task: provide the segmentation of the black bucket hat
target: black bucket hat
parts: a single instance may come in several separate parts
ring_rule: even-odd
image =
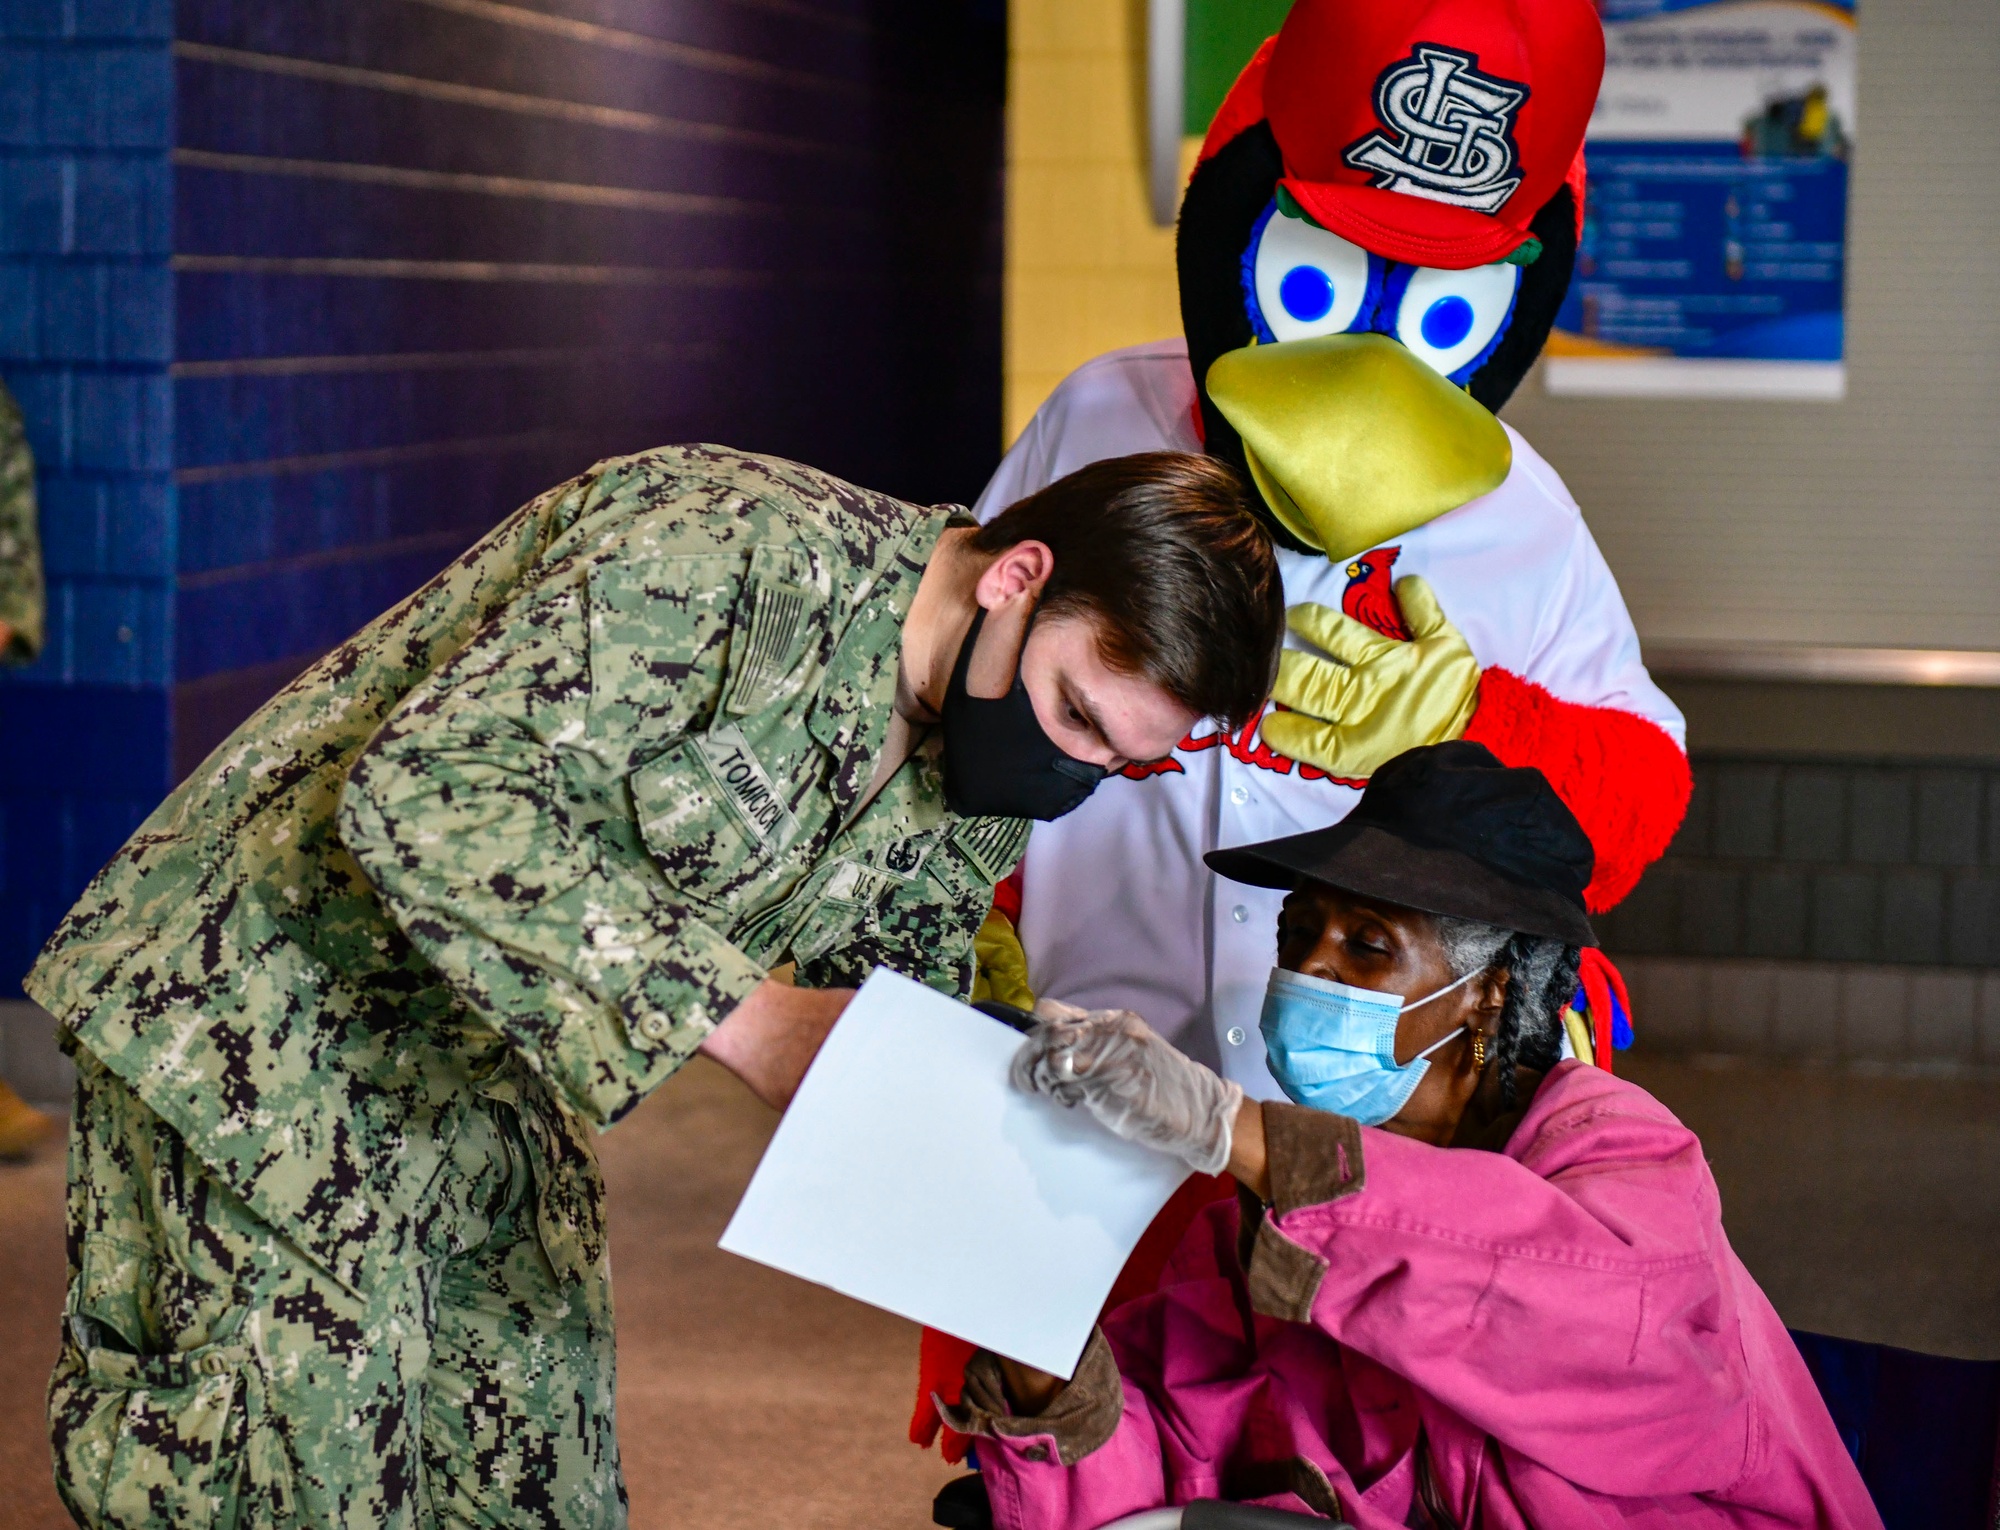
[[[1366,897],[1440,915],[1469,919],[1582,947],[1597,946],[1582,897],[1595,865],[1589,837],[1539,769],[1505,767],[1484,745],[1462,740],[1412,749],[1378,769],[1349,817],[1324,829],[1206,854],[1206,865],[1224,877],[1251,885],[1289,889],[1308,879]]]

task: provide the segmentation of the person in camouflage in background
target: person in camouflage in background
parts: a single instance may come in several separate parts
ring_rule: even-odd
[[[611,460],[528,504],[415,594],[317,663],[223,743],[132,837],[54,934],[27,986],[58,1019],[79,1071],[69,1190],[70,1290],[48,1404],[59,1489],[79,1522],[95,1525],[622,1524],[603,1191],[590,1141],[702,1049],[781,1107],[854,986],[879,962],[954,994],[970,990],[973,935],[1026,836],[1021,790],[1161,755],[1204,713],[1235,723],[1262,706],[1283,628],[1275,561],[1231,474],[1202,458],[1161,454],[1094,465],[979,529],[948,508],[918,509],[790,463],[695,446]],[[1022,759],[1014,787],[941,762],[994,755]],[[790,961],[799,987],[768,975]]]
[[[19,407],[9,391],[0,385],[0,665],[28,663],[38,655],[43,642],[45,609],[33,461]],[[62,1122],[28,1105],[4,1079],[0,1079],[0,1163],[29,1159],[37,1148],[61,1135]],[[0,973],[0,993],[19,974]]]
[[[18,663],[30,662],[40,651],[44,633],[44,590],[38,530],[33,457],[27,442],[21,412],[11,393],[0,385],[0,661]]]

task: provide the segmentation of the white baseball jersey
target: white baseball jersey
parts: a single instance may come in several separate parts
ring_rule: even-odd
[[[1230,883],[1205,869],[1202,853],[1322,827],[1344,818],[1361,793],[1260,748],[1257,735],[1231,740],[1202,723],[1176,753],[1167,771],[1141,779],[1111,776],[1071,815],[1035,826],[1026,851],[1021,935],[1036,992],[1082,1006],[1131,1008],[1187,1052],[1219,1068],[1255,1098],[1282,1098],[1265,1066],[1259,1019],[1267,976],[1276,959],[1276,921],[1284,893]],[[1571,702],[1615,708],[1646,717],[1684,743],[1683,717],[1649,678],[1617,584],[1559,476],[1509,427],[1513,466],[1500,488],[1395,539],[1394,577],[1422,574],[1484,668],[1500,666]],[[1194,425],[1195,390],[1184,341],[1178,339],[1114,351],[1083,365],[1056,387],[1002,463],[976,506],[980,519],[1099,458],[1159,449],[1202,450]],[[1286,601],[1341,607],[1347,570],[1321,556],[1279,551]]]

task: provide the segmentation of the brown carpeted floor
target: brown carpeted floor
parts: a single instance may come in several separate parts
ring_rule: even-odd
[[[929,1525],[929,1499],[958,1470],[908,1444],[905,1432],[914,1391],[918,1333],[914,1325],[725,1253],[714,1247],[777,1119],[720,1069],[699,1059],[601,1143],[612,1207],[613,1265],[619,1325],[620,1431],[635,1526],[744,1530],[892,1530]]]
[[[1661,1099],[1699,1135],[1719,1184],[1730,1243],[1791,1327],[1964,1358],[2000,1361],[2000,1081],[1886,1076],[1766,1063],[1686,1062],[1633,1055],[1620,1061],[1625,1072]]]
[[[51,1485],[42,1396],[57,1345],[56,1320],[64,1292],[62,1154],[50,1151],[29,1166],[0,1165],[0,1530],[40,1530],[69,1524]]]
[[[713,1246],[776,1118],[713,1066],[698,1061],[605,1140],[620,1326],[621,1430],[635,1526],[736,1530],[896,1530],[928,1524],[928,1497],[954,1472],[902,1442],[917,1343],[913,1326],[721,1253]],[[1701,1132],[1721,1185],[1733,1242],[1791,1324],[1953,1354],[2000,1359],[2000,1085],[1988,1083],[1876,1078],[1768,1067],[1721,1069],[1640,1057],[1628,1069]],[[40,1404],[61,1296],[61,1162],[54,1156],[0,1174],[0,1530],[66,1524],[50,1486]]]
[[[909,1530],[929,1524],[929,1498],[957,1471],[907,1443],[904,1434],[915,1383],[916,1327],[716,1250],[715,1244],[777,1118],[728,1076],[699,1058],[600,1143],[612,1206],[613,1267],[619,1328],[620,1430],[634,1526],[742,1530]],[[62,1298],[62,1163],[51,1155],[28,1167],[0,1169],[0,1530],[49,1530],[69,1523],[51,1487],[41,1396],[56,1344],[55,1318]]]

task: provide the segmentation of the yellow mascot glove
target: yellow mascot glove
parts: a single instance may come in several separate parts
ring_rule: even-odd
[[[997,910],[990,911],[975,938],[974,948],[976,963],[973,1001],[995,999],[1023,1010],[1033,1010],[1037,998],[1029,985],[1026,955],[1013,924]]]
[[[1290,629],[1331,656],[1331,660],[1294,650],[1284,651],[1273,697],[1286,709],[1265,716],[1261,736],[1274,750],[1347,780],[1367,779],[1385,762],[1412,748],[1461,737],[1477,705],[1480,667],[1466,640],[1444,615],[1427,583],[1417,575],[1398,580],[1394,589],[1412,638],[1408,642],[1387,637],[1336,610],[1310,602],[1289,608]]]

